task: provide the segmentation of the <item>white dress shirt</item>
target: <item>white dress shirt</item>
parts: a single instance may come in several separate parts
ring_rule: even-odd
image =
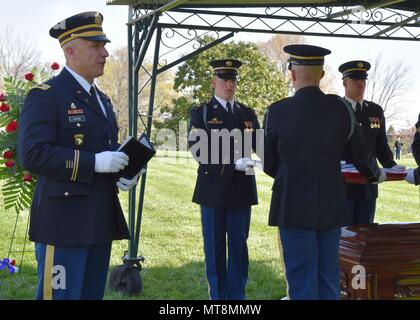
[[[95,86],[95,84],[94,82],[91,84],[84,78],[76,72],[66,65],[65,67],[69,72],[82,87],[90,96],[90,91],[91,87],[95,87],[95,91],[97,100],[99,103],[103,113],[104,114],[106,118],[107,116],[106,109],[105,108],[100,97],[99,98],[98,92]]]
[[[216,100],[222,105],[227,112],[228,112],[226,104],[228,104],[226,103],[228,102],[223,99],[215,95]],[[234,112],[234,104],[235,106],[234,98],[233,100],[229,101],[231,105],[232,109],[233,114]]]
[[[346,96],[345,95],[345,99],[350,102],[352,107],[353,111],[356,111],[356,104],[359,103],[360,103],[361,107],[361,111],[363,108],[363,99],[360,101],[355,101],[352,99]]]

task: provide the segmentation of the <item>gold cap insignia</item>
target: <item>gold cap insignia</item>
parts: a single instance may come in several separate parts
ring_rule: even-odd
[[[72,109],[76,109],[76,105],[73,103],[72,102],[70,108]]]
[[[95,24],[99,24],[97,25],[101,26],[103,21],[101,14],[100,16],[100,13],[96,13],[95,18]]]
[[[75,144],[76,146],[80,146],[83,145],[84,139],[84,134],[75,134],[74,137]]]
[[[360,61],[357,65],[358,68],[363,68],[364,66],[365,65],[361,62]]]
[[[232,67],[233,63],[232,61],[227,61],[226,63],[226,67]]]

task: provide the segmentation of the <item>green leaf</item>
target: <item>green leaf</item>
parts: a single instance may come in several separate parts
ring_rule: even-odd
[[[15,120],[19,123],[20,116],[24,103],[26,97],[29,91],[36,82],[46,82],[53,74],[44,68],[39,70],[33,67],[32,71],[35,81],[30,82],[23,79],[18,79],[11,77],[6,77],[3,79],[4,87],[7,98],[7,103],[10,107],[9,112],[0,112],[0,128],[4,128],[0,132],[0,156],[2,156],[4,151],[9,150],[13,151],[14,155],[11,160],[14,162],[14,166],[10,168],[5,167],[6,159],[0,158],[0,179],[2,183],[1,189],[3,196],[4,209],[14,208],[17,213],[30,207],[32,198],[36,183],[37,176],[32,175],[33,182],[25,182],[23,179],[26,173],[26,171],[20,164],[16,154],[17,146],[17,131],[10,133],[6,132],[4,127],[12,121]]]

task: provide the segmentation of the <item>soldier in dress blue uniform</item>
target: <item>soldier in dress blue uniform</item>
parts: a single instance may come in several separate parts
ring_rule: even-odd
[[[346,204],[345,191],[341,175],[340,159],[345,150],[356,158],[355,165],[369,181],[376,181],[384,175],[365,148],[358,131],[354,130],[353,113],[339,97],[325,94],[318,87],[323,74],[324,56],[331,52],[327,49],[309,45],[288,45],[283,50],[290,55],[289,68],[296,91],[293,97],[286,98],[275,103],[269,107],[264,120],[265,135],[264,160],[264,171],[274,179],[269,216],[269,225],[278,227],[288,294],[289,299],[339,299],[339,243],[342,226],[348,225],[351,220]]]
[[[358,128],[361,132],[365,143],[369,151],[375,156],[384,168],[399,168],[393,158],[393,153],[388,144],[386,133],[385,119],[383,109],[379,105],[363,99],[366,86],[367,73],[371,66],[367,61],[357,60],[344,63],[338,68],[342,74],[345,91],[345,99],[349,101],[355,113]],[[365,184],[346,184],[346,190],[349,208],[353,215],[353,220],[352,224],[362,224],[373,223],[376,206],[376,199],[378,196],[378,186],[374,184],[369,183]],[[346,154],[343,158],[346,162],[353,163],[353,159]]]
[[[66,65],[58,76],[33,88],[26,97],[21,116],[18,137],[18,153],[20,162],[25,169],[39,176],[32,202],[29,234],[30,240],[34,241],[38,266],[38,278],[37,299],[103,299],[112,241],[118,239],[129,239],[129,233],[117,195],[118,189],[127,190],[137,183],[137,177],[131,180],[121,178],[118,182],[113,175],[128,164],[128,156],[121,152],[114,152],[118,147],[118,129],[114,112],[109,98],[96,87],[94,79],[102,75],[108,54],[105,45],[109,41],[102,29],[103,16],[98,12],[84,12],[71,17],[55,25],[50,31],[51,36],[58,39],[65,54]]]
[[[405,179],[405,180],[411,184],[419,185],[420,184],[420,115],[419,113],[418,121],[415,126],[416,126],[416,131],[412,145],[412,149],[413,155],[418,166],[416,169],[407,169],[407,175]]]
[[[232,59],[210,61],[214,74],[212,84],[214,88],[214,96],[209,102],[193,108],[190,115],[189,134],[189,144],[191,152],[199,163],[197,179],[193,197],[193,201],[201,206],[201,215],[207,278],[209,286],[209,294],[211,299],[245,299],[245,291],[248,275],[248,257],[247,240],[249,231],[251,214],[251,206],[258,203],[256,184],[253,169],[254,162],[250,159],[252,150],[256,151],[256,130],[260,128],[255,112],[250,108],[235,100],[235,94],[237,90],[237,74],[242,62]],[[218,134],[224,137],[219,140]],[[228,241],[226,251],[226,236]]]

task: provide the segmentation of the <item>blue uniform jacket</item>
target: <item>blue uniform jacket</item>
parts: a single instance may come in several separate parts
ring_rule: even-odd
[[[383,111],[380,106],[372,102],[364,101],[363,103],[362,114],[363,120],[360,129],[365,143],[372,155],[377,158],[383,167],[390,168],[396,164],[393,158],[393,154],[388,144],[386,133],[386,125]],[[346,184],[346,191],[348,199],[374,199],[378,197],[378,186],[375,184],[371,184]],[[350,163],[354,163],[350,156],[346,154],[343,159]]]
[[[193,202],[198,204],[212,207],[227,208],[241,208],[250,206],[258,203],[256,183],[254,175],[247,175],[243,172],[235,170],[235,159],[251,156],[251,152],[256,150],[256,130],[260,128],[258,120],[254,111],[250,108],[240,103],[235,102],[234,111],[234,117],[230,116],[221,104],[213,97],[211,101],[206,104],[193,108],[191,111],[189,127],[189,147],[191,148],[201,140],[194,136],[196,131],[200,129],[205,131],[208,138],[207,142],[204,142],[208,156],[205,161],[200,161],[197,173],[197,179],[193,197]],[[231,133],[238,134],[241,138],[231,138],[228,147],[229,152],[224,154],[222,148],[222,143],[220,143],[219,153],[217,161],[211,161],[212,155],[211,149],[212,139],[211,131],[215,129],[217,133],[226,128]],[[248,150],[244,147],[246,134],[252,141],[252,146]]]
[[[114,113],[109,98],[99,91],[102,102],[107,110],[108,120],[104,115],[99,106],[65,68],[58,76],[32,89],[26,98],[20,118],[18,137],[18,154],[20,162],[25,169],[39,176],[32,202],[29,235],[31,241],[59,246],[76,246],[110,242],[112,240],[128,238],[128,230],[119,201],[114,176],[110,174],[99,174],[94,172],[95,162],[95,153],[118,148],[118,129]]]
[[[317,87],[309,87],[298,89],[294,96],[280,101],[272,105],[267,112],[264,124],[266,132],[264,154],[264,171],[275,179],[272,188],[272,196],[269,217],[269,225],[287,228],[306,228],[317,229],[338,227],[347,225],[353,220],[346,204],[346,198],[340,162],[344,149],[357,160],[354,163],[358,170],[371,181],[377,181],[380,171],[374,158],[370,156],[361,139],[360,134],[356,129],[350,139],[351,125],[349,112],[345,105],[336,97],[326,95]]]

